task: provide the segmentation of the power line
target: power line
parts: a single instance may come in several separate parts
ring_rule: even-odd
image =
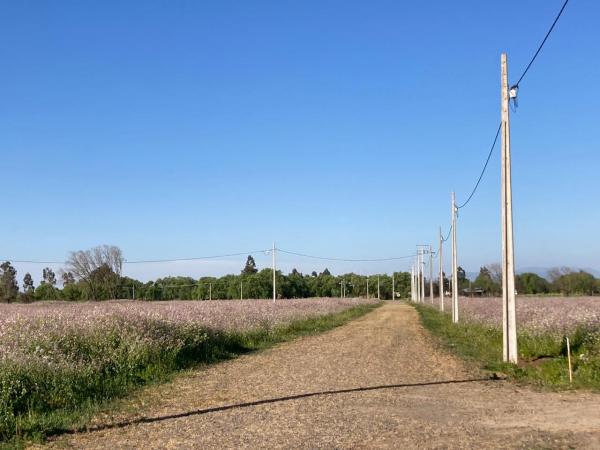
[[[226,254],[183,258],[164,259],[144,260],[124,260],[122,264],[160,263],[171,262],[205,260],[239,256],[250,255],[268,252],[272,249],[266,249],[264,250],[259,250]],[[48,264],[66,264],[66,261],[54,261],[32,260],[19,260],[7,258],[2,258],[1,261],[9,261],[13,263]]]
[[[472,191],[466,201],[462,204],[456,207],[460,209],[466,206],[470,201],[474,195],[481,181],[486,170],[490,160],[501,130],[501,123],[498,127],[496,134],[484,165],[477,181]]]
[[[543,47],[549,37],[562,14],[569,1],[570,0],[565,0],[563,5],[552,24],[538,48],[534,55],[526,67],[524,71],[518,80],[511,88],[518,87],[521,82],[527,73]]]
[[[167,259],[145,260],[125,260],[123,264],[131,264],[154,263],[174,262],[185,261],[192,261],[201,260],[216,259],[230,257],[248,255],[263,253],[270,251],[272,249],[266,249],[262,250],[258,250],[246,252],[242,252],[226,254],[218,255],[204,256],[184,258]]]
[[[403,256],[383,258],[363,259],[353,259],[332,257],[328,257],[318,256],[312,255],[277,249],[277,251],[288,254],[303,257],[314,259],[333,261],[356,262],[373,262],[386,261],[399,260],[411,258],[415,256],[415,254],[407,255]]]

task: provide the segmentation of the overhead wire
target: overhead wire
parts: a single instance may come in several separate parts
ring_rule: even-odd
[[[470,201],[473,197],[479,186],[485,173],[497,142],[498,138],[500,134],[502,123],[498,127],[495,137],[489,151],[484,165],[482,169],[475,185],[470,194],[465,202],[457,206],[457,209],[461,209],[465,207]]]
[[[561,8],[549,29],[537,50],[519,78],[517,82],[511,88],[517,87],[518,88],[521,82],[527,73],[539,54],[546,42],[556,25],[567,5],[570,0],[565,0]]]
[[[394,257],[379,258],[363,259],[357,259],[345,258],[331,257],[319,256],[301,253],[289,251],[277,248],[276,250],[282,253],[303,257],[314,259],[333,261],[354,262],[370,262],[389,261],[407,259],[416,256],[415,254],[406,255]]]

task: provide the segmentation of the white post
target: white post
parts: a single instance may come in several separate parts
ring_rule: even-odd
[[[511,168],[510,139],[509,95],[507,57],[506,52],[501,54],[501,112],[502,120],[501,131],[502,135],[501,156],[501,176],[502,184],[501,191],[502,215],[503,291],[503,352],[504,362],[518,363],[516,320],[515,282],[514,265],[514,251],[512,203]]]
[[[433,302],[434,304],[433,297],[433,256],[432,247],[430,244],[429,249],[429,263],[430,289],[430,301],[433,306]]]
[[[569,380],[570,384],[572,384],[572,366],[571,359],[570,342],[568,337],[566,337],[567,353],[568,358],[568,362]]]
[[[457,259],[457,241],[456,218],[457,209],[456,208],[455,193],[452,191],[452,203],[451,207],[452,219],[452,285],[452,321],[457,324],[458,320],[458,279],[457,270],[458,266]]]
[[[378,275],[377,280],[377,297],[379,301],[380,299],[380,279]]]
[[[439,248],[438,252],[439,266],[439,298],[440,304],[439,303],[440,311],[444,312],[444,288],[443,265],[443,241],[442,230],[440,226],[439,233]]]
[[[273,240],[272,255],[272,277],[273,275],[272,288],[273,292],[272,293],[274,303],[276,300],[276,252],[275,243]]]

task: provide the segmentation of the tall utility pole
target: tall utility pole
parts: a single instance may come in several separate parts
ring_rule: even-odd
[[[377,280],[377,297],[379,301],[380,299],[380,279],[378,275]]]
[[[418,250],[417,261],[416,273],[417,291],[417,302],[420,303],[421,301],[422,296],[421,291],[421,269],[420,271],[421,265],[421,255],[420,250]]]
[[[438,252],[439,266],[439,302],[440,311],[444,312],[444,288],[443,265],[443,241],[442,230],[440,226],[439,233],[439,248]]]
[[[423,249],[421,252],[421,264],[420,268],[421,274],[421,303],[424,303],[425,295],[425,273],[424,268],[425,264],[425,260],[424,255],[425,257],[425,252]]]
[[[456,220],[457,210],[456,205],[455,194],[453,191],[451,196],[452,202],[451,206],[452,240],[452,319],[454,323],[458,323],[458,290],[457,257],[457,239]]]
[[[430,301],[433,306],[433,256],[432,247],[430,244],[429,249],[429,272],[430,280],[429,278],[430,284]]]
[[[272,275],[273,279],[272,284],[272,294],[273,300],[275,303],[276,297],[276,250],[275,243],[273,240],[272,253]]]
[[[510,140],[510,121],[509,108],[510,96],[508,82],[507,54],[502,52],[501,59],[501,131],[502,135],[501,142],[501,178],[502,184],[501,188],[502,244],[502,257],[503,269],[502,273],[503,289],[503,358],[505,362],[518,363],[517,344],[516,317],[515,282],[514,265],[512,197]]]

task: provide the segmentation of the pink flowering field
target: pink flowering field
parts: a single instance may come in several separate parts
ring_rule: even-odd
[[[600,329],[600,296],[598,297],[517,297],[517,325],[521,330],[536,333],[547,333],[561,336],[569,333],[581,326],[591,329]],[[502,322],[502,298],[474,298],[460,297],[459,302],[459,319],[500,327]],[[445,297],[445,311],[451,312],[451,298]],[[438,299],[434,299],[434,306],[439,306]]]
[[[277,339],[275,327],[299,320],[340,312],[359,305],[373,305],[377,301],[360,299],[315,298],[298,300],[242,300],[141,302],[119,301],[75,303],[63,302],[43,302],[31,304],[0,304],[0,440],[12,438],[16,429],[43,432],[49,422],[47,418],[63,411],[74,411],[81,403],[101,401],[126,393],[131,386],[141,384],[176,369],[198,361],[213,361],[255,347],[262,340]]]

